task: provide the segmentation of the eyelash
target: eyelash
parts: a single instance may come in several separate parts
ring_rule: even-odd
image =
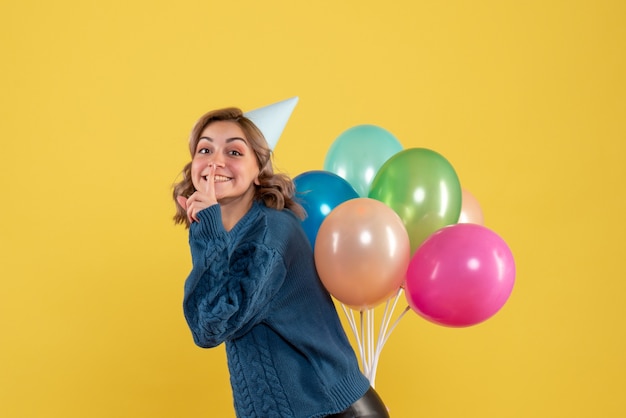
[[[213,151],[207,148],[200,148],[197,153],[200,154],[207,154]],[[242,155],[244,154],[237,150],[230,150],[232,151],[228,151],[228,154],[236,156],[244,156]]]

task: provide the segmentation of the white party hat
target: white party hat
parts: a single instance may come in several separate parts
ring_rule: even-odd
[[[252,121],[262,132],[266,139],[270,149],[274,149],[298,101],[298,97],[294,97],[267,106],[243,113],[244,115]]]

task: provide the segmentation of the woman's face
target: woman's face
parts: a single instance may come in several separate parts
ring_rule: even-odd
[[[237,123],[230,121],[215,121],[206,126],[201,134],[192,160],[191,171],[191,179],[196,190],[206,190],[210,169],[209,164],[215,164],[216,168],[215,173],[214,189],[216,198],[221,205],[227,204],[233,201],[245,200],[246,204],[254,198],[254,186],[260,171],[255,154],[248,141],[243,131]]]

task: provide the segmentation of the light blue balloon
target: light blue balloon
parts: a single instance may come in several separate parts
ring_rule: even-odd
[[[348,129],[339,135],[332,144],[326,155],[324,163],[324,170],[334,173],[346,180],[361,197],[367,197],[372,182],[379,169],[389,158],[402,150],[402,146],[395,136],[385,129],[374,125],[364,124],[366,125],[358,125]]]

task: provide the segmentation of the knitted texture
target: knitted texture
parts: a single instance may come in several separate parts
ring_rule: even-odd
[[[295,417],[318,417],[343,411],[368,390],[369,382],[360,372],[355,354],[348,341],[331,298],[322,285],[316,273],[312,249],[298,219],[289,211],[279,211],[265,207],[263,203],[255,202],[250,210],[230,232],[223,229],[219,205],[211,206],[198,213],[199,222],[191,224],[189,240],[192,256],[193,268],[185,284],[184,313],[196,344],[207,349],[225,342],[236,413],[238,417],[252,418]]]

